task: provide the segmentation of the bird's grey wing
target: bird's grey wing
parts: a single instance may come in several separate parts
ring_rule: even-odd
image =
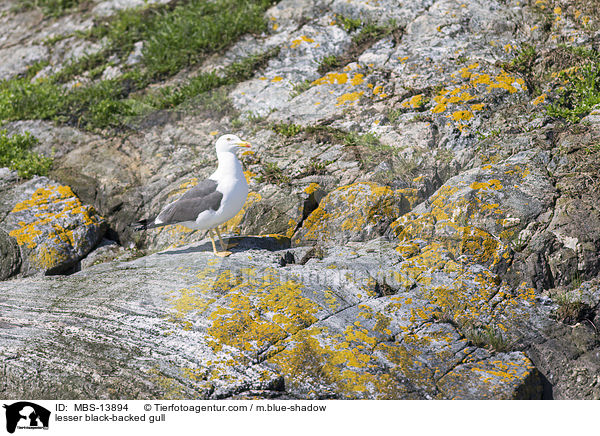
[[[199,198],[210,195],[216,191],[218,185],[216,181],[211,179],[205,179],[184,193],[179,199],[195,198]]]
[[[211,210],[215,211],[219,209],[223,196],[221,192],[216,189],[216,183],[214,183],[214,189],[210,190],[206,185],[194,187],[185,193],[181,198],[165,207],[156,218],[156,223],[164,225],[188,221],[195,221],[199,214],[207,210]]]

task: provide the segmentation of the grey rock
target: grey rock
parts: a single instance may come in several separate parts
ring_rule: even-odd
[[[30,46],[17,46],[1,49],[0,47],[0,79],[8,80],[18,75],[25,73],[29,67],[35,63],[48,59],[49,53],[47,47],[38,45],[34,45]]]
[[[119,10],[136,8],[144,6],[147,4],[166,4],[171,2],[171,0],[109,0],[98,3],[92,10],[92,14],[101,17],[111,16]]]
[[[105,220],[97,214],[93,207],[83,205],[68,186],[61,186],[45,178],[41,177],[33,180],[29,185],[20,186],[25,192],[26,199],[13,205],[12,209],[4,219],[2,225],[16,240],[20,247],[23,264],[22,272],[27,275],[39,272],[47,274],[61,273],[68,270],[94,247],[101,238],[105,230]],[[31,193],[32,184],[36,189]]]
[[[4,230],[0,229],[0,281],[5,280],[19,272],[21,264],[21,258],[18,245],[15,239],[8,235]]]
[[[5,391],[10,396],[78,398],[89,395],[100,398],[231,398],[248,391],[261,392],[260,396],[298,398],[485,398],[492,395],[502,398],[533,398],[537,388],[529,360],[521,353],[492,354],[482,349],[475,351],[450,324],[431,324],[412,314],[419,306],[408,301],[412,294],[383,292],[366,272],[376,265],[392,264],[399,256],[384,241],[357,249],[360,268],[350,270],[340,265],[334,268],[337,257],[280,267],[281,253],[257,249],[256,240],[242,240],[229,259],[217,259],[212,255],[209,241],[125,262],[99,264],[64,278],[35,278],[16,283],[6,282],[0,285],[5,303],[4,326],[20,327],[4,340],[0,353],[6,360],[2,368]],[[52,356],[27,352],[33,348],[52,351]],[[492,375],[509,366],[508,377]],[[25,377],[32,371],[41,371],[45,377]],[[460,362],[468,356],[479,356],[472,362]],[[75,365],[58,364],[67,358]],[[469,370],[469,365],[481,369],[477,372]],[[28,336],[36,332],[36,343]],[[481,383],[482,374],[491,380]]]

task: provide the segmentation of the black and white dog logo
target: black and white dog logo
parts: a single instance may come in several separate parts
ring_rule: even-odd
[[[14,433],[17,428],[22,429],[48,429],[50,415],[50,411],[34,403],[22,401],[3,406],[6,410],[6,426],[8,433]]]

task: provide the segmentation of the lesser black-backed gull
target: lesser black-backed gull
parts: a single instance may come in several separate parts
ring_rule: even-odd
[[[227,134],[220,137],[216,143],[216,150],[218,161],[218,167],[212,175],[184,193],[180,198],[164,207],[156,217],[139,221],[135,230],[144,230],[174,224],[179,224],[194,230],[208,230],[211,240],[214,254],[220,257],[225,257],[231,254],[224,246],[218,226],[234,217],[242,208],[247,198],[248,192],[248,187],[242,166],[236,155],[237,149],[241,147],[249,148],[250,144],[231,134]],[[222,251],[217,251],[212,229],[216,229]]]

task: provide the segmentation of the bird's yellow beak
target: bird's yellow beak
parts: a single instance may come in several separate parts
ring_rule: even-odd
[[[251,148],[251,144],[248,142],[240,142],[237,144],[239,147],[250,148]]]

